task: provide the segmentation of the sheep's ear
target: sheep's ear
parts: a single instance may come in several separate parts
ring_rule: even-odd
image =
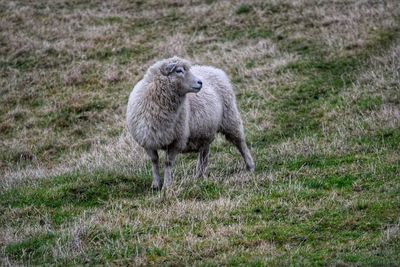
[[[162,65],[160,70],[163,75],[167,76],[171,73],[173,72],[177,65],[176,61],[171,63],[166,63]]]

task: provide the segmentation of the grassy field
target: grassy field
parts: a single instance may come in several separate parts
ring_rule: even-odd
[[[181,265],[214,266],[226,265],[277,266],[287,265],[400,266],[400,5],[397,0],[375,1],[340,0],[200,1],[72,1],[0,1],[0,265],[9,265]],[[194,63],[213,65],[224,69],[232,79],[246,129],[247,141],[256,162],[256,173],[248,175],[237,150],[220,137],[212,144],[208,179],[193,180],[197,155],[179,155],[175,172],[175,181],[170,191],[151,192],[151,167],[143,151],[128,136],[124,128],[125,110],[130,90],[154,61],[174,55],[191,59]]]

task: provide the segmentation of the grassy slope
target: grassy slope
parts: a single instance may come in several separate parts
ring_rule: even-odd
[[[311,264],[399,265],[400,261],[399,213],[400,209],[399,167],[400,151],[399,79],[400,45],[397,26],[399,10],[395,1],[358,3],[325,1],[278,1],[273,4],[251,1],[245,5],[235,2],[193,2],[190,6],[167,0],[163,4],[148,1],[135,3],[115,2],[109,6],[99,3],[86,4],[63,2],[35,3],[31,5],[2,3],[0,49],[1,84],[0,115],[2,191],[0,197],[0,256],[3,263],[98,264],[109,262],[123,265],[128,264],[264,265]],[[247,137],[257,165],[255,175],[244,173],[238,153],[219,138],[213,145],[208,180],[191,181],[196,157],[190,155],[180,156],[175,174],[176,182],[172,191],[154,193],[150,191],[150,165],[143,160],[142,153],[123,132],[123,117],[128,93],[152,60],[175,54],[188,57],[197,62],[219,66],[227,71],[234,82],[246,127]]]

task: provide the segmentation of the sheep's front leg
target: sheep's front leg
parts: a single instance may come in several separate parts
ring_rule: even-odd
[[[208,165],[209,151],[209,145],[206,146],[200,149],[197,163],[196,172],[196,179],[203,177],[206,173]]]
[[[173,172],[173,168],[177,154],[178,154],[177,150],[173,149],[168,149],[166,153],[165,169],[164,174],[164,181],[163,188],[166,188],[171,185],[173,177],[172,170]]]
[[[152,171],[153,179],[151,187],[154,190],[159,190],[160,188],[160,181],[159,162],[159,158],[157,150],[146,150],[146,151],[150,158],[152,162]]]

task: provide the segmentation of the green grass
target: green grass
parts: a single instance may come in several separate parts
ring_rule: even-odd
[[[245,4],[241,4],[238,8],[236,12],[236,14],[240,15],[241,14],[245,14],[250,12],[252,8],[251,7],[251,6]]]
[[[129,198],[140,195],[148,191],[146,190],[150,183],[143,174],[136,177],[123,176],[117,173],[112,173],[101,171],[97,171],[94,173],[74,173],[58,176],[50,180],[46,180],[40,183],[37,188],[22,187],[7,191],[0,198],[0,202],[3,207],[14,208],[24,208],[28,207],[33,208],[42,209],[50,215],[50,222],[56,224],[60,224],[73,216],[77,216],[75,211],[80,212],[87,208],[96,207],[104,204],[112,197]]]
[[[35,237],[18,243],[12,244],[6,247],[6,252],[8,255],[12,255],[12,258],[17,259],[23,259],[34,264],[40,264],[41,261],[38,255],[42,255],[47,253],[48,248],[55,245],[55,241],[56,237],[54,234],[50,233],[45,235]]]
[[[399,46],[398,13],[390,0],[384,5],[370,0],[362,4],[327,2],[284,3],[201,1],[190,3],[143,1],[127,3],[117,1],[111,6],[94,3],[20,3],[13,6],[4,4],[0,10],[6,21],[2,27],[0,57],[0,134],[2,144],[0,150],[0,212],[0,262],[13,265],[103,265],[288,266],[354,265],[359,266],[396,266],[400,264],[399,228],[400,200],[400,136],[398,112],[399,96],[398,90]],[[243,169],[240,156],[233,146],[218,138],[211,147],[209,178],[192,180],[196,155],[179,156],[174,175],[175,182],[169,191],[152,192],[150,164],[123,134],[125,106],[132,87],[143,75],[150,62],[173,54],[196,59],[198,63],[215,65],[225,70],[232,79],[245,126],[248,142],[256,163],[255,174],[247,174]]]

